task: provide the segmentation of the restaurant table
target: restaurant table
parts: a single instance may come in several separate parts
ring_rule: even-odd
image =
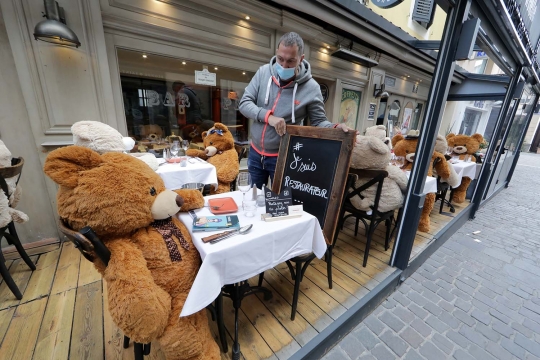
[[[233,358],[239,355],[239,349],[237,331],[237,313],[242,298],[252,293],[246,280],[294,257],[313,252],[319,259],[325,254],[327,247],[320,225],[316,217],[304,212],[301,217],[283,220],[267,222],[261,219],[261,214],[265,213],[265,206],[258,207],[254,217],[246,217],[242,209],[243,194],[238,191],[205,197],[205,205],[208,199],[224,197],[232,197],[238,206],[239,211],[233,214],[238,216],[241,226],[253,224],[252,230],[246,234],[234,236],[214,244],[204,243],[201,238],[211,235],[217,232],[192,232],[190,225],[193,221],[190,215],[186,213],[179,213],[179,219],[188,226],[194,244],[201,256],[202,263],[182,310],[180,316],[187,316],[203,309],[214,301],[226,285],[235,285],[229,291],[236,299],[232,298],[235,306],[235,343],[233,347]],[[194,211],[198,217],[212,215],[208,206]],[[246,198],[251,200],[251,192],[247,192]]]
[[[475,162],[466,162],[462,160],[453,160],[452,159],[451,164],[456,172],[460,179],[464,177],[469,177],[473,181],[476,177],[476,169],[477,167]],[[457,188],[461,183],[461,180],[459,184],[453,188]]]
[[[426,179],[423,190],[423,194],[432,193],[436,193],[437,191],[437,179],[434,177],[427,176]],[[405,172],[408,179],[410,178],[410,171],[405,171]]]
[[[199,158],[189,158],[185,162],[186,166],[182,167],[179,163],[165,163],[161,164],[156,172],[158,173],[163,180],[166,188],[171,190],[180,189],[183,184],[190,183],[200,183],[213,185],[215,189],[217,189],[218,183],[216,169],[214,166]]]

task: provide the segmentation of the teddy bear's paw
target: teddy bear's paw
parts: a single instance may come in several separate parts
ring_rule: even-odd
[[[13,221],[17,223],[23,223],[28,221],[29,219],[28,215],[21,211],[13,209],[10,208],[9,211]]]

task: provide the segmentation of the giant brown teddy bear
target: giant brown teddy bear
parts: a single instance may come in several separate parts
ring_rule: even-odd
[[[113,320],[120,329],[135,342],[144,343],[158,341],[167,359],[184,359],[203,360],[220,358],[219,349],[211,335],[205,310],[187,317],[178,317],[201,263],[199,254],[192,242],[187,227],[174,216],[179,211],[203,207],[204,201],[198,190],[179,190],[175,192],[166,189],[160,177],[143,162],[129,155],[118,153],[108,153],[101,155],[86,147],[70,146],[55,150],[48,155],[44,168],[45,173],[59,185],[57,203],[59,216],[75,230],[90,226],[111,252],[110,261],[106,267],[99,259],[94,264],[105,280],[109,296],[109,311]]]
[[[233,182],[239,173],[239,167],[238,154],[235,149],[234,144],[234,139],[228,128],[221,123],[215,123],[214,127],[209,130],[202,133],[205,150],[201,150],[191,149],[187,150],[187,155],[201,158],[205,160],[209,163],[215,166],[217,172],[218,186],[218,190],[212,190],[211,194],[230,192],[230,183]]]
[[[411,138],[404,138],[401,134],[397,134],[392,139],[392,143],[395,156],[401,156],[405,158],[405,163],[402,169],[407,170],[411,170],[413,165],[418,139],[417,137]],[[430,229],[430,213],[434,206],[436,194],[434,193],[428,193],[426,195],[418,228],[421,232],[428,232]],[[435,166],[438,175],[444,179],[448,179],[450,175],[448,164],[443,154],[436,151],[434,151],[430,162],[427,175],[429,176],[433,176],[433,164],[436,158],[440,159]]]
[[[476,162],[476,158],[474,155],[479,149],[480,145],[484,140],[482,135],[477,133],[471,136],[463,135],[456,135],[452,133],[449,133],[446,138],[449,146],[453,148],[453,155],[458,155],[462,161],[466,155],[471,155],[471,162]],[[467,190],[472,180],[468,177],[463,177],[460,186],[453,190],[453,194],[452,201],[456,203],[464,203],[467,191]]]

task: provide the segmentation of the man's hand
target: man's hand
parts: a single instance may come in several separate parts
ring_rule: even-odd
[[[337,125],[336,128],[341,128],[344,132],[355,131],[357,136],[360,135],[360,132],[358,131],[356,131],[350,128],[346,125],[343,123],[341,123]],[[359,140],[358,137],[357,137],[355,143],[355,147]]]
[[[284,118],[281,118],[271,115],[268,118],[268,123],[275,128],[275,129],[279,136],[283,136],[286,132],[286,124]]]

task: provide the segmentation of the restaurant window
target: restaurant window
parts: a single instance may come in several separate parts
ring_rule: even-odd
[[[147,54],[135,51],[119,49],[118,56],[124,109],[129,136],[141,141],[158,138],[163,139],[170,135],[178,135],[193,142],[201,142],[201,132],[208,129],[216,122],[220,122],[228,126],[236,142],[242,144],[247,144],[249,137],[249,120],[237,110],[245,88],[255,73],[238,68],[223,67],[211,62],[204,63],[190,61],[186,59]]]
[[[418,130],[419,128],[420,119],[422,112],[423,105],[422,103],[418,103],[414,111],[412,123],[410,128],[413,130]]]
[[[463,120],[460,126],[459,134],[469,135],[473,135],[477,131],[479,123],[482,113],[479,111],[472,110],[466,108]]]

